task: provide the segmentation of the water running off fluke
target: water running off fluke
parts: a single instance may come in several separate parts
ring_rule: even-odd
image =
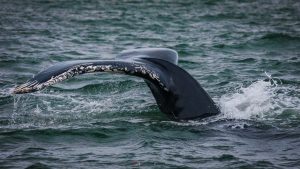
[[[199,119],[215,115],[220,113],[219,109],[211,98],[195,79],[187,72],[178,66],[178,55],[176,51],[165,48],[143,48],[141,49],[127,50],[120,53],[116,58],[116,60],[79,60],[59,63],[39,73],[26,83],[15,88],[14,93],[18,94],[34,92],[77,75],[88,73],[101,72],[109,72],[126,74],[143,78],[149,87],[161,111],[168,115],[172,120],[180,120]]]

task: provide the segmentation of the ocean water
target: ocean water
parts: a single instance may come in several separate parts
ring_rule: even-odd
[[[208,0],[194,1],[190,0],[164,1],[116,1],[76,0],[72,1],[32,0],[13,1],[1,0],[0,11],[0,168],[232,168],[300,168],[300,0],[252,0],[248,1],[234,0]],[[181,122],[173,122],[160,112],[150,91],[142,79],[121,75],[101,73],[79,76],[35,93],[20,95],[11,95],[11,90],[17,85],[25,82],[38,72],[58,62],[82,59],[113,59],[122,50],[143,47],[167,47],[179,52],[179,66],[188,71],[203,87],[220,107],[222,113],[217,116],[204,119]]]

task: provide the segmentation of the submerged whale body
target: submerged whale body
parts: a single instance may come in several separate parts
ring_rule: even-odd
[[[142,49],[126,50],[117,55],[116,60],[80,60],[64,62],[59,63],[41,72],[36,75],[26,83],[15,88],[14,93],[19,94],[24,93],[28,93],[40,90],[46,87],[80,74],[99,72],[109,72],[126,74],[143,78],[149,87],[157,103],[160,110],[173,120],[180,120],[199,119],[215,115],[220,113],[218,108],[210,97],[195,79],[188,73],[177,65],[178,61],[178,55],[176,51],[165,48],[140,48]]]

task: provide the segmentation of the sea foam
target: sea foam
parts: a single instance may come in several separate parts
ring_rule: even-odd
[[[259,80],[250,84],[249,86],[243,86],[239,88],[235,91],[224,95],[220,97],[219,101],[219,105],[222,113],[221,118],[234,119],[245,119],[266,118],[271,116],[275,114],[282,113],[286,109],[299,109],[300,98],[292,95],[293,92],[297,91],[297,89],[292,89],[291,87],[284,84],[278,79],[272,77],[266,73],[268,80]]]

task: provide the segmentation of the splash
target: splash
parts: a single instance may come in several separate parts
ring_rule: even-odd
[[[272,103],[272,98],[274,97],[274,93],[272,89],[272,85],[268,82],[260,81],[259,81],[252,83],[250,86],[246,87],[241,87],[238,91],[238,92],[230,95],[226,95],[221,97],[220,102],[221,112],[223,112],[225,117],[232,119],[249,119],[254,116],[262,116],[263,114],[264,113],[274,109],[274,105]]]
[[[299,105],[300,101],[298,97],[293,96],[293,92],[297,91],[297,89],[293,89],[289,86],[283,85],[280,79],[274,78],[270,75],[265,72],[266,76],[268,77],[268,81],[260,80],[254,82],[248,86],[244,87],[243,86],[238,89],[232,94],[226,94],[221,97],[219,101],[220,108],[222,113],[222,118],[233,119],[264,119],[273,115],[281,113],[286,109],[299,109]]]

